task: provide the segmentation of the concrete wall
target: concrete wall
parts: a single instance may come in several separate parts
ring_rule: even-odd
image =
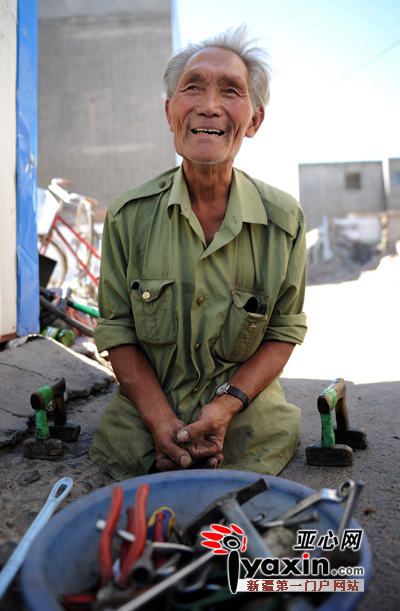
[[[388,210],[400,210],[400,158],[395,158],[393,159],[389,159],[389,178],[388,201]]]
[[[103,207],[109,205],[122,192],[175,165],[173,142],[164,113],[164,99],[161,75],[163,67],[172,51],[170,0],[56,0],[39,0],[38,69],[38,186],[45,188],[52,177],[57,176],[68,178],[74,191],[95,197]]]
[[[16,247],[16,82],[17,0],[0,1],[1,8],[0,15],[0,170],[1,175],[0,186],[0,204],[1,212],[0,235],[0,341],[16,332],[17,316],[17,270]]]
[[[307,223],[307,229],[310,230],[321,225],[323,216],[334,217],[346,216],[348,212],[367,212],[384,210],[386,206],[384,183],[383,179],[382,162],[360,162],[299,164],[300,196],[300,202],[306,215]]]

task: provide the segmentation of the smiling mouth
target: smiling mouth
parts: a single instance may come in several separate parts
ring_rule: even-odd
[[[190,131],[194,134],[199,134],[214,135],[221,136],[225,133],[223,131],[215,129],[210,129],[198,128],[200,129],[195,128]]]

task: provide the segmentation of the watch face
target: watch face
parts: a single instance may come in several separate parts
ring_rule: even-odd
[[[220,394],[224,393],[229,387],[231,385],[227,382],[224,383],[216,389],[216,394]]]

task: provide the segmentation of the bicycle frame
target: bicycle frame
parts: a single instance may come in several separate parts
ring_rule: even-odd
[[[98,287],[99,281],[92,273],[84,262],[80,258],[77,253],[68,242],[57,227],[57,222],[59,221],[69,229],[78,239],[81,242],[100,260],[101,256],[94,247],[78,234],[76,230],[57,213],[54,218],[51,226],[44,243],[40,246],[39,251],[40,254],[45,255],[46,251],[51,239],[54,229],[60,238],[72,253],[82,267],[83,267],[90,278]]]

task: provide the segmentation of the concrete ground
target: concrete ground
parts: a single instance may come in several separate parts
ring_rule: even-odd
[[[399,411],[400,379],[398,352],[400,328],[400,276],[399,257],[383,257],[361,275],[359,269],[338,271],[332,264],[310,272],[306,306],[310,330],[303,346],[297,348],[282,377],[282,386],[289,400],[302,408],[301,441],[296,454],[279,476],[316,489],[327,487],[337,488],[344,479],[362,480],[365,485],[354,515],[365,531],[373,553],[373,576],[367,591],[357,610],[397,611],[400,598],[400,584],[397,575],[400,553],[400,419]],[[0,566],[4,563],[41,508],[55,482],[63,475],[74,478],[74,487],[66,504],[112,482],[87,456],[89,444],[103,412],[115,390],[108,371],[57,346],[50,340],[35,340],[22,347],[0,353],[0,409],[1,423],[0,446]],[[69,387],[68,420],[82,425],[81,437],[70,448],[64,459],[58,462],[24,459],[22,447],[33,411],[28,402],[31,391],[56,377],[50,367],[59,367],[60,362]],[[351,426],[366,428],[370,447],[355,452],[353,465],[347,468],[315,467],[306,464],[305,447],[320,441],[320,420],[316,405],[317,397],[338,376],[347,380],[347,402]],[[17,579],[0,605],[4,611],[25,611]],[[55,352],[52,358],[44,360],[46,342],[50,342]],[[79,388],[78,379],[84,382]]]

